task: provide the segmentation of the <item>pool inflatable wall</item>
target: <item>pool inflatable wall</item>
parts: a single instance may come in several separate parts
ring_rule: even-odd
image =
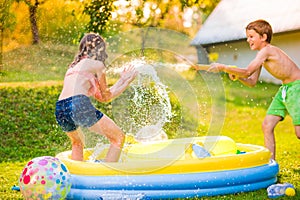
[[[245,192],[266,188],[277,181],[277,174],[279,170],[278,164],[274,161],[270,159],[270,152],[264,147],[255,145],[235,143],[232,139],[224,136],[208,136],[204,137],[184,138],[147,143],[142,143],[126,146],[120,160],[123,162],[113,163],[95,163],[74,161],[70,159],[70,151],[63,152],[57,155],[57,156],[68,168],[72,175],[72,186],[67,198],[70,199],[137,199],[162,199],[212,196]],[[210,157],[200,157],[195,151],[195,147],[201,148],[209,153]],[[93,149],[85,149],[85,156],[86,160],[93,153]],[[106,149],[99,153],[99,159],[104,157]]]

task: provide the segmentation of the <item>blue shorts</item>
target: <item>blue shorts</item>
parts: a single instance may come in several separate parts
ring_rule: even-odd
[[[79,126],[86,127],[90,127],[94,125],[96,123],[103,117],[103,113],[97,110],[92,104],[88,96],[82,95],[78,95],[76,96],[70,97],[66,99],[60,100],[56,102],[56,109],[55,113],[58,124],[62,127],[63,131],[68,132],[70,132],[76,130]]]

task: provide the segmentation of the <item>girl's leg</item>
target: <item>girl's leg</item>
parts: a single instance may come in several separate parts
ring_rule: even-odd
[[[95,124],[88,129],[92,131],[105,136],[109,139],[110,143],[110,147],[108,151],[107,155],[105,159],[106,162],[117,162],[119,159],[123,145],[125,139],[125,135],[121,129],[114,123],[115,122],[105,115],[103,115],[103,117]]]
[[[72,160],[83,161],[83,155],[84,141],[84,137],[79,128],[78,130],[66,133],[71,140],[72,146],[72,151],[71,158]]]
[[[264,141],[265,147],[269,149],[271,153],[271,158],[274,159],[275,159],[276,146],[275,141],[274,129],[275,127],[282,118],[283,117],[272,115],[267,115],[264,120],[262,125],[262,129],[264,134]]]

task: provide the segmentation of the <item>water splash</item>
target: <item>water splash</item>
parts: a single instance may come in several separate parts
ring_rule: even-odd
[[[104,154],[102,153],[109,148],[109,144],[105,144],[101,142],[98,142],[94,148],[94,150],[90,156],[89,157],[88,162],[96,162],[99,158],[100,157],[102,156],[103,157],[102,160],[105,157],[100,154]]]
[[[154,67],[154,64],[150,64],[143,60],[134,60],[124,65],[124,67],[132,64],[139,73],[134,82],[130,86],[131,90],[121,97],[113,101],[113,107],[116,111],[115,120],[120,127],[127,133],[131,134],[140,142],[144,142],[156,140],[163,140],[169,138],[163,129],[166,122],[169,122],[172,116],[172,109],[167,90],[167,86],[162,83]],[[101,143],[96,145],[95,149],[88,161],[94,161],[102,154],[106,146]],[[119,68],[114,70],[115,75],[123,69]]]
[[[133,121],[133,125],[138,128],[135,134],[136,139],[140,141],[144,141],[156,139],[166,139],[166,135],[163,129],[164,123],[169,122],[172,115],[172,109],[170,101],[167,90],[167,86],[161,82],[156,70],[152,64],[148,64],[142,60],[133,60],[130,64],[134,66],[139,73],[137,79],[131,87],[133,88],[134,94],[132,101],[134,105],[138,112],[134,112],[134,115],[132,115]]]

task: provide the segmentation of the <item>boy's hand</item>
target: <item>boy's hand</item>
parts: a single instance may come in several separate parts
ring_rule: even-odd
[[[238,76],[231,74],[229,74],[229,78],[233,81],[234,81],[238,80]]]

